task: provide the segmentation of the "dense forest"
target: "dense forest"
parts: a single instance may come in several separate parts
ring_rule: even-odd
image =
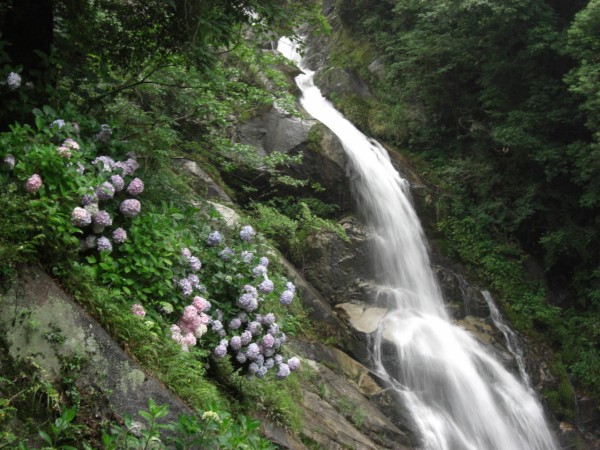
[[[600,257],[599,124],[598,120],[600,21],[600,2],[588,1],[384,1],[341,0],[335,4],[341,25],[330,63],[355,72],[368,83],[373,95],[367,98],[355,94],[333,97],[340,107],[369,133],[408,152],[437,187],[440,197],[437,204],[438,228],[445,237],[441,245],[460,258],[501,294],[506,308],[515,313],[513,321],[532,333],[539,332],[550,342],[571,375],[598,396],[600,385],[600,321]],[[528,281],[515,274],[530,266]],[[541,264],[543,271],[531,269],[531,261]]]
[[[217,411],[223,422],[188,424],[188,431],[209,430],[203,445],[209,446],[219,438],[252,442],[252,448],[270,448],[248,418],[258,409],[289,430],[299,431],[298,382],[293,373],[283,390],[276,381],[254,384],[239,376],[251,366],[247,362],[227,366],[211,363],[214,352],[226,351],[216,336],[203,342],[161,339],[188,302],[182,293],[173,294],[173,279],[182,276],[181,258],[193,265],[193,253],[201,257],[212,296],[236,302],[239,289],[251,278],[232,281],[224,262],[243,268],[242,252],[267,253],[267,236],[290,259],[302,260],[310,234],[324,229],[344,239],[337,206],[329,203],[319,183],[289,176],[285,170],[302,158],[276,152],[261,160],[253,149],[234,140],[236,126],[274,104],[297,116],[291,68],[270,49],[279,36],[297,37],[300,26],[322,36],[332,32],[318,2],[285,0],[9,0],[0,3],[0,289],[8,288],[24,265],[39,264],[52,275],[166,385],[197,408]],[[543,393],[560,420],[573,418],[572,385],[600,401],[600,0],[376,0],[325,1],[334,28],[328,64],[356,74],[369,88],[369,96],[334,92],[330,98],[358,127],[406,156],[435,190],[433,246],[461,263],[499,300],[518,331],[554,350],[554,369],[563,379],[556,391]],[[74,420],[67,406],[84,405],[71,386],[54,387],[37,383],[36,368],[3,361],[0,392],[11,401],[0,403],[0,445],[20,446],[32,436],[14,434],[22,411],[43,392],[55,416]],[[196,207],[195,196],[172,169],[172,160],[184,157],[196,161],[240,203],[253,227],[215,235],[215,211]],[[87,218],[81,197],[109,180],[106,167],[119,168],[133,202],[117,205],[118,192],[95,191],[111,217],[93,225],[102,230],[120,226],[110,241],[83,233]],[[290,309],[265,285],[284,333],[324,340],[320,330],[312,329],[305,310],[295,302]],[[88,441],[91,445],[119,439],[119,424],[111,431],[88,430],[74,435],[46,434],[51,445]],[[285,273],[275,263],[268,267],[277,288],[287,284]],[[233,260],[216,251],[228,238]],[[191,358],[183,362],[178,347],[189,342]],[[223,307],[227,321],[234,315],[234,307]],[[132,175],[139,161],[143,182]],[[182,380],[192,377],[199,381],[193,388]],[[152,323],[140,322],[141,310]],[[149,414],[163,414],[155,404]],[[191,253],[180,256],[182,246]]]

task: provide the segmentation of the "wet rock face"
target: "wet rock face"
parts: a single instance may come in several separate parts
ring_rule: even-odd
[[[311,190],[306,189],[306,194],[320,199],[325,202],[338,205],[341,211],[349,211],[352,204],[349,186],[346,176],[346,170],[347,158],[340,142],[328,129],[311,119],[295,117],[274,107],[269,110],[240,125],[237,130],[237,138],[240,143],[253,146],[257,149],[259,156],[264,156],[276,151],[294,156],[302,152],[302,163],[281,169],[287,175],[300,179],[308,180],[312,183],[317,183],[323,187],[324,191],[317,194]],[[257,176],[263,170],[258,167]],[[295,191],[294,195],[298,195],[299,191]]]

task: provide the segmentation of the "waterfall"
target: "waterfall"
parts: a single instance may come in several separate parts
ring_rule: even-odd
[[[349,175],[353,182],[357,203],[377,238],[373,258],[382,275],[381,286],[395,299],[395,305],[378,324],[372,351],[377,366],[373,369],[393,387],[412,413],[424,448],[439,450],[523,450],[527,449],[550,450],[558,448],[552,433],[546,423],[542,409],[534,394],[499,363],[467,332],[452,324],[446,311],[440,289],[431,270],[425,236],[411,202],[408,184],[393,167],[387,153],[378,142],[363,135],[324,98],[313,82],[314,73],[303,66],[294,46],[289,40],[281,39],[278,49],[282,54],[297,63],[303,72],[295,79],[302,93],[301,104],[308,113],[329,128],[341,141],[350,161]],[[393,364],[383,364],[382,345],[386,348],[386,359],[390,357],[388,348],[393,347]]]
[[[515,359],[522,380],[529,389],[532,390],[530,377],[527,373],[522,348],[519,344],[517,335],[508,325],[501,314],[492,297],[489,291],[483,290],[481,292],[490,310],[490,316],[494,325],[504,336],[507,348]]]

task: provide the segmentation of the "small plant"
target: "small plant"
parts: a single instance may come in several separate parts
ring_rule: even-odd
[[[40,437],[54,449],[67,450],[76,450],[76,447],[66,444],[74,441],[76,435],[80,428],[80,426],[72,423],[75,418],[76,414],[75,408],[70,408],[63,406],[61,411],[61,415],[52,423],[50,423],[50,428],[49,433],[43,431],[39,431]]]

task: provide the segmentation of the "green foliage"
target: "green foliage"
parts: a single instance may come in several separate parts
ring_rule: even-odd
[[[306,251],[308,238],[319,233],[332,233],[344,240],[348,238],[342,226],[330,220],[321,217],[314,214],[306,202],[301,201],[296,204],[288,204],[281,208],[276,208],[263,204],[258,203],[254,205],[257,217],[257,226],[260,231],[277,242],[285,252],[296,259],[300,259]],[[278,209],[287,210],[287,214],[282,213]],[[315,203],[319,206],[323,203]]]

